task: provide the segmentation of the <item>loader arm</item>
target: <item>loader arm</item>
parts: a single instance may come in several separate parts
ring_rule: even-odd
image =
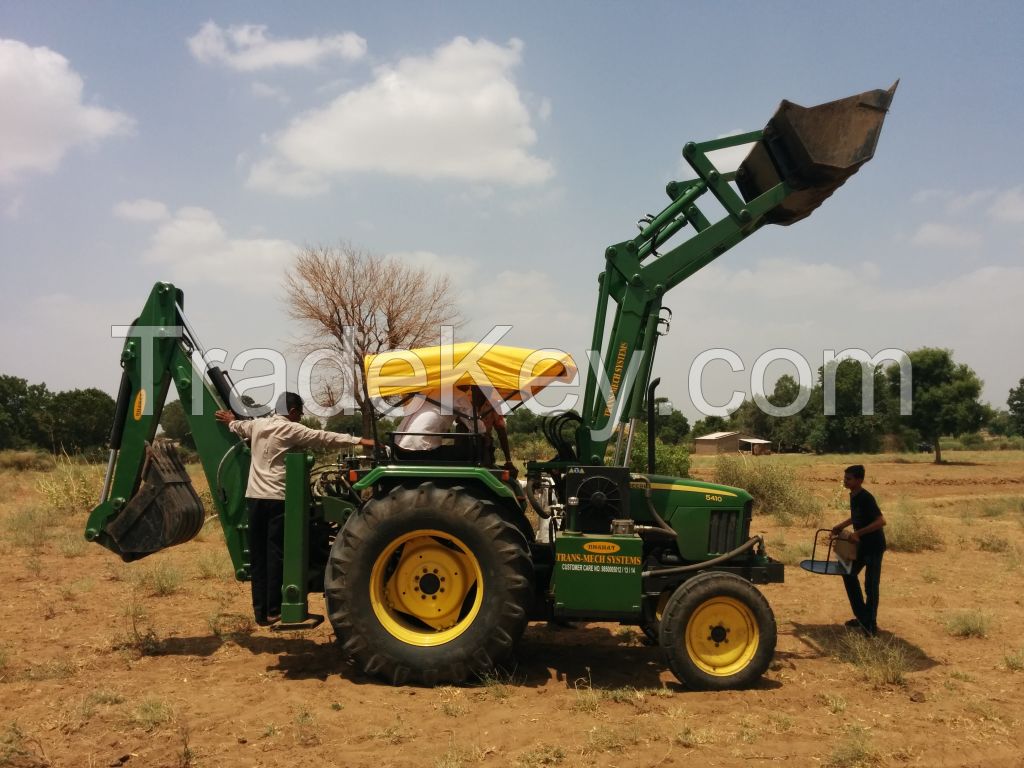
[[[247,518],[244,498],[249,466],[248,446],[212,417],[216,410],[240,406],[221,370],[211,365],[200,371],[193,362],[193,352],[200,350],[197,341],[182,313],[183,294],[171,284],[157,283],[138,318],[129,329],[121,356],[122,378],[117,401],[107,473],[99,502],[88,518],[85,535],[129,561],[192,538],[204,522],[204,509],[175,455],[152,448],[169,387],[173,382],[185,411],[237,577],[246,578],[248,565]]]
[[[873,156],[884,117],[898,83],[887,90],[870,91],[809,109],[784,101],[763,130],[683,146],[683,156],[699,178],[668,183],[666,190],[672,202],[656,216],[647,218],[638,236],[605,249],[606,267],[599,277],[599,289],[589,368],[580,423],[576,431],[576,458],[593,466],[605,463],[608,444],[617,425],[640,418],[651,374],[664,294],[768,223],[787,225],[806,217]],[[752,144],[751,152],[735,172],[720,172],[709,158],[711,151]],[[709,191],[725,211],[721,218],[713,223],[698,205],[698,200]],[[662,253],[658,250],[688,225],[693,231],[687,240]],[[620,439],[610,463],[628,464],[628,451],[624,452]],[[609,327],[609,301],[614,305]]]

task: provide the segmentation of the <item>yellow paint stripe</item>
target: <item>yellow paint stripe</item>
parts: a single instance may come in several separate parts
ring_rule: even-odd
[[[665,483],[651,483],[651,490],[683,491],[710,494],[723,496],[736,497],[736,494],[724,490]]]

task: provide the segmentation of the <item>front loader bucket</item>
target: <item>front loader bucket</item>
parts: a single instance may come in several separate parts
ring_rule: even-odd
[[[764,129],[762,140],[756,143],[737,171],[736,183],[745,200],[749,202],[782,181],[792,190],[782,203],[767,214],[767,222],[788,225],[806,217],[873,156],[883,122],[899,81],[887,90],[874,90],[813,107],[804,107],[784,100]]]
[[[107,524],[104,531],[109,537],[108,546],[126,562],[136,560],[168,547],[187,542],[196,536],[203,525],[205,516],[204,508],[172,443],[165,441],[159,441],[145,447],[147,456],[142,475],[143,485],[116,517]]]

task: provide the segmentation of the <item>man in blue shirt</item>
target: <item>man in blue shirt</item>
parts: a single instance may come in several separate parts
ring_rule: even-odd
[[[854,618],[846,622],[846,626],[860,629],[869,636],[877,635],[877,617],[881,568],[886,542],[883,529],[886,522],[873,495],[862,487],[866,469],[861,465],[852,465],[845,470],[844,485],[850,492],[850,517],[832,528],[833,535],[837,536],[852,523],[853,531],[847,534],[849,539],[858,545],[856,559],[849,574],[842,576]],[[861,571],[865,570],[864,589],[862,593],[858,577]]]

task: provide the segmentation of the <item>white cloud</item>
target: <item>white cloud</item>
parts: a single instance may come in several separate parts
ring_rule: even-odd
[[[920,226],[911,238],[911,243],[916,246],[930,248],[940,248],[958,250],[976,250],[981,246],[982,238],[979,233],[963,228],[938,222],[926,222]]]
[[[267,36],[267,26],[250,24],[230,26],[225,30],[213,21],[207,21],[196,34],[187,40],[188,49],[198,61],[205,63],[220,63],[236,71],[249,72],[282,67],[313,67],[325,60],[337,58],[353,62],[366,54],[366,40],[351,31],[327,37],[313,37],[298,39],[273,39]]]
[[[993,203],[989,211],[992,218],[1002,221],[1013,223],[1024,223],[1024,186],[1016,186],[999,195]]]
[[[995,194],[995,190],[985,189],[959,193],[949,189],[930,188],[917,191],[911,197],[911,202],[920,205],[941,205],[946,212],[952,215],[965,213],[989,200]]]
[[[164,220],[169,217],[169,211],[164,203],[145,198],[122,201],[113,206],[113,214],[119,218],[128,220],[148,222]]]
[[[267,292],[280,285],[286,268],[298,250],[298,246],[286,240],[230,238],[212,212],[198,207],[183,207],[158,227],[144,256],[148,263],[166,265],[174,278],[193,283],[214,283],[253,293]]]
[[[739,353],[746,370],[741,374],[709,367],[704,378],[708,402],[725,402],[733,388],[749,391],[750,370],[758,356],[775,348],[792,348],[804,355],[814,372],[821,365],[823,350],[859,347],[872,354],[889,347],[911,350],[926,346],[952,347],[957,360],[973,367],[985,381],[983,396],[993,403],[1004,402],[1008,388],[1021,378],[1011,341],[1024,337],[1024,315],[992,312],[992,306],[1015,306],[1024,291],[1024,267],[983,267],[934,282],[918,279],[910,287],[885,280],[885,270],[853,268],[778,259],[757,261],[751,268],[735,269],[719,263],[707,267],[684,286],[667,295],[664,303],[675,311],[671,333],[660,341],[655,374],[663,376],[665,393],[681,408],[686,402],[686,382],[690,364],[699,352],[721,346]],[[722,301],[723,296],[743,296],[741,306]],[[1003,338],[1012,348],[992,341]]]
[[[286,92],[281,89],[259,81],[255,81],[250,85],[250,90],[253,95],[259,98],[270,99],[282,104],[289,103],[289,98]]]
[[[751,150],[753,143],[749,143],[714,151],[708,153],[708,157],[718,170],[724,173],[735,171]],[[726,138],[747,132],[739,130],[734,130],[716,138]]]
[[[69,149],[79,145],[89,145],[112,136],[131,133],[134,121],[123,113],[83,103],[83,79],[62,55],[45,47],[31,47],[17,40],[0,39],[0,102],[3,106],[3,118],[0,122],[0,183],[15,181],[30,172],[53,173]]]
[[[9,219],[14,220],[18,219],[20,217],[25,198],[21,195],[17,195],[4,205],[4,216]]]
[[[410,57],[377,69],[373,82],[340,95],[324,107],[297,116],[285,130],[271,140],[273,155],[255,164],[248,179],[251,186],[285,194],[318,194],[326,190],[330,177],[359,172],[374,172],[427,179],[448,178],[473,182],[524,185],[543,183],[554,174],[550,163],[530,154],[537,138],[512,71],[521,63],[522,42],[513,39],[505,47],[486,40],[473,41],[459,37],[425,57]]]

